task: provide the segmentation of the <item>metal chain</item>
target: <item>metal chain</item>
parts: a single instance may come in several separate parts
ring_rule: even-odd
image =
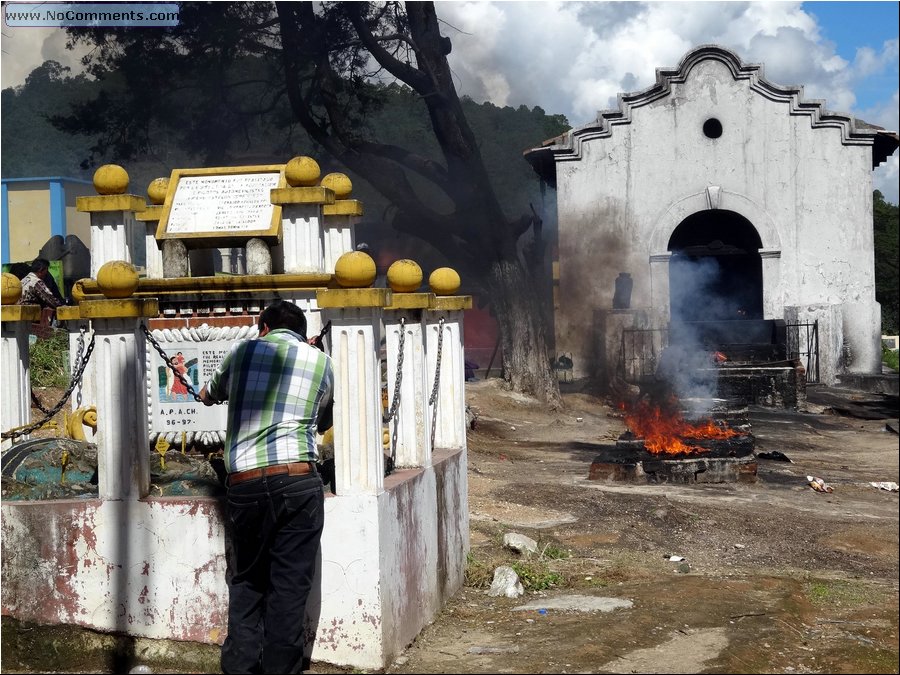
[[[5,439],[14,439],[28,434],[44,425],[54,417],[62,408],[66,403],[71,394],[80,381],[94,347],[94,334],[92,334],[90,342],[82,359],[80,352],[76,360],[77,368],[73,374],[71,381],[67,389],[61,398],[53,408],[46,412],[45,418],[37,422],[0,434],[0,438]],[[83,339],[79,341],[83,345]]]
[[[50,410],[44,406],[40,400],[36,395],[32,389],[30,393],[32,404],[39,409],[40,413],[49,414]]]
[[[388,411],[383,416],[383,423],[389,423],[394,416],[399,406],[402,375],[402,370],[404,355],[405,331],[405,317],[400,317],[400,334],[399,341],[397,370],[392,402]]]
[[[437,400],[440,377],[442,353],[443,325],[444,327],[445,318],[441,316],[439,323],[438,345],[435,376],[432,392],[429,399],[429,405],[434,405],[435,401]]]
[[[78,346],[75,361],[71,369],[73,373],[79,370],[84,350],[84,336],[86,329],[83,325],[80,329],[78,340]],[[32,389],[30,393],[32,403],[43,413],[48,416],[51,412],[51,409],[46,408],[35,394]]]
[[[196,402],[204,402],[192,385],[174,365],[171,358],[168,356],[143,322],[141,322],[140,326],[144,333],[147,339],[155,349],[168,367],[172,370],[175,376],[187,390]]]

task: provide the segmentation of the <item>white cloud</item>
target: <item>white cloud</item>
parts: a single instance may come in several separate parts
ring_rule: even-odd
[[[489,99],[499,105],[539,105],[549,112],[562,112],[575,127],[593,120],[598,110],[614,106],[617,94],[646,88],[654,83],[657,68],[676,66],[687,51],[700,44],[715,43],[734,49],[746,63],[764,63],[766,78],[779,85],[803,85],[806,98],[824,99],[830,111],[853,112],[857,101],[855,90],[863,79],[897,66],[897,40],[886,42],[882,49],[860,48],[852,64],[838,55],[833,44],[824,40],[815,19],[797,2],[691,2],[617,3],[595,2],[448,2],[437,5],[440,17],[464,31],[463,35],[445,28],[455,47],[450,57],[460,90],[478,100]]]
[[[549,113],[564,113],[574,127],[595,119],[597,111],[615,106],[618,93],[638,91],[654,84],[656,69],[675,67],[688,50],[700,44],[717,43],[733,49],[746,63],[763,63],[766,78],[779,85],[803,85],[806,99],[824,99],[828,110],[850,113],[891,130],[898,130],[897,74],[898,68],[898,39],[858,48],[852,63],[841,57],[833,44],[824,39],[816,20],[797,2],[505,2],[455,1],[436,4],[443,31],[454,43],[450,59],[459,91],[478,101],[489,100],[498,105],[539,105]],[[3,27],[2,86],[20,85],[30,71],[46,59],[55,59],[77,71],[80,55],[64,49],[65,32],[57,29]],[[858,109],[860,87],[873,87],[875,82],[888,92],[877,104]],[[892,158],[893,174],[887,164],[876,171],[876,181],[895,182],[882,192],[896,194],[896,158]]]
[[[854,114],[871,123],[898,131],[898,103],[897,98],[898,40],[858,48],[852,63],[838,54],[834,44],[824,39],[817,21],[796,2],[444,2],[437,5],[438,15],[465,33],[443,27],[455,46],[450,56],[459,91],[479,101],[490,100],[498,105],[539,105],[550,113],[564,113],[574,127],[593,121],[598,110],[615,107],[618,93],[639,91],[655,83],[656,69],[675,67],[688,50],[702,44],[718,43],[735,51],[745,63],[762,63],[767,80],[782,86],[803,86],[805,99],[823,99],[828,110]],[[875,171],[876,187],[897,204],[897,156]],[[859,110],[858,93],[862,87],[880,86],[886,93],[878,104]]]
[[[87,51],[82,44],[75,50],[67,50],[65,46],[67,38],[66,32],[60,28],[32,27],[9,27],[4,24],[0,41],[0,71],[0,82],[3,88],[19,86],[24,83],[30,72],[47,60],[54,60],[76,72],[81,72],[80,58]]]
[[[900,158],[896,153],[875,170],[873,177],[874,188],[881,191],[886,201],[895,204],[900,204],[900,170]]]

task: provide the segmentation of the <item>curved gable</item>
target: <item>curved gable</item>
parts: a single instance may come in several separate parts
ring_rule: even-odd
[[[671,95],[673,84],[684,83],[695,66],[704,61],[717,61],[727,66],[735,81],[746,81],[750,89],[769,100],[787,104],[790,115],[809,116],[811,128],[839,128],[843,145],[873,145],[873,169],[895,152],[900,143],[896,134],[857,119],[849,114],[828,111],[823,100],[804,100],[802,86],[780,86],[764,78],[762,64],[744,64],[735,52],[718,45],[701,45],[688,52],[676,68],[660,68],[656,70],[656,83],[640,92],[618,94],[617,109],[599,111],[596,120],[546,142],[541,147],[525,151],[525,157],[543,179],[555,184],[555,161],[579,161],[582,157],[582,144],[588,141],[610,137],[614,126],[631,124],[633,110]]]

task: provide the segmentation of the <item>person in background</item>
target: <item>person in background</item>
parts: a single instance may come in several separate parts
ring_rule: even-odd
[[[54,294],[50,287],[51,282],[53,288],[57,288],[55,282],[52,282],[49,270],[49,262],[43,258],[36,258],[31,264],[31,270],[22,280],[22,295],[18,304],[36,304],[44,308],[54,309],[64,304],[64,300],[58,293]]]
[[[21,280],[22,292],[19,304],[39,305],[41,309],[40,325],[45,328],[55,324],[55,309],[66,303],[59,293],[58,288],[49,271],[49,260],[38,257],[31,264],[31,271]]]
[[[331,358],[306,340],[306,319],[299,307],[279,299],[260,313],[258,338],[237,343],[227,354],[199,394],[205,406],[228,401],[224,462],[227,475],[227,521],[231,528],[232,552],[230,563],[228,632],[220,653],[223,673],[296,673],[302,670],[304,653],[303,622],[314,578],[324,520],[324,486],[316,468],[317,454],[316,433],[330,428],[334,377]]]

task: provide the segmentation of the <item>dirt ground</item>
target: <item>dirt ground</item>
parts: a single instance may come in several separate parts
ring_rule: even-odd
[[[604,399],[579,391],[564,392],[564,408],[558,412],[502,389],[499,379],[467,383],[467,402],[479,417],[468,437],[471,547],[470,584],[485,584],[496,564],[527,563],[538,581],[556,579],[555,585],[517,598],[490,597],[485,589],[467,585],[390,668],[387,673],[692,673],[898,673],[898,494],[872,487],[869,482],[898,481],[898,398],[811,387],[807,413],[750,408],[757,453],[778,450],[792,461],[760,460],[756,484],[661,485],[614,484],[588,480],[589,467],[600,446],[613,444],[626,425]],[[528,561],[501,544],[504,533],[522,533],[538,542],[538,552]],[[555,609],[562,604],[587,605],[584,596],[631,601],[631,606],[604,612]],[[808,487],[806,475],[822,477],[835,491],[819,493]]]
[[[750,417],[757,453],[779,451],[792,461],[760,460],[756,484],[639,485],[588,480],[590,464],[602,447],[612,445],[626,426],[607,400],[572,386],[558,412],[503,389],[499,379],[467,383],[466,401],[478,418],[467,438],[471,548],[467,584],[385,672],[389,673],[897,673],[898,661],[898,494],[873,487],[869,482],[898,481],[898,398],[818,387],[810,389],[808,413],[750,407]],[[486,593],[496,565],[517,563],[535,589],[518,598],[492,597]],[[504,533],[524,534],[538,542],[538,553],[526,558],[502,545]],[[823,478],[835,491],[821,494],[808,487],[807,474]],[[618,609],[582,611],[605,598],[620,601]],[[312,663],[311,673],[349,672],[326,664]]]

